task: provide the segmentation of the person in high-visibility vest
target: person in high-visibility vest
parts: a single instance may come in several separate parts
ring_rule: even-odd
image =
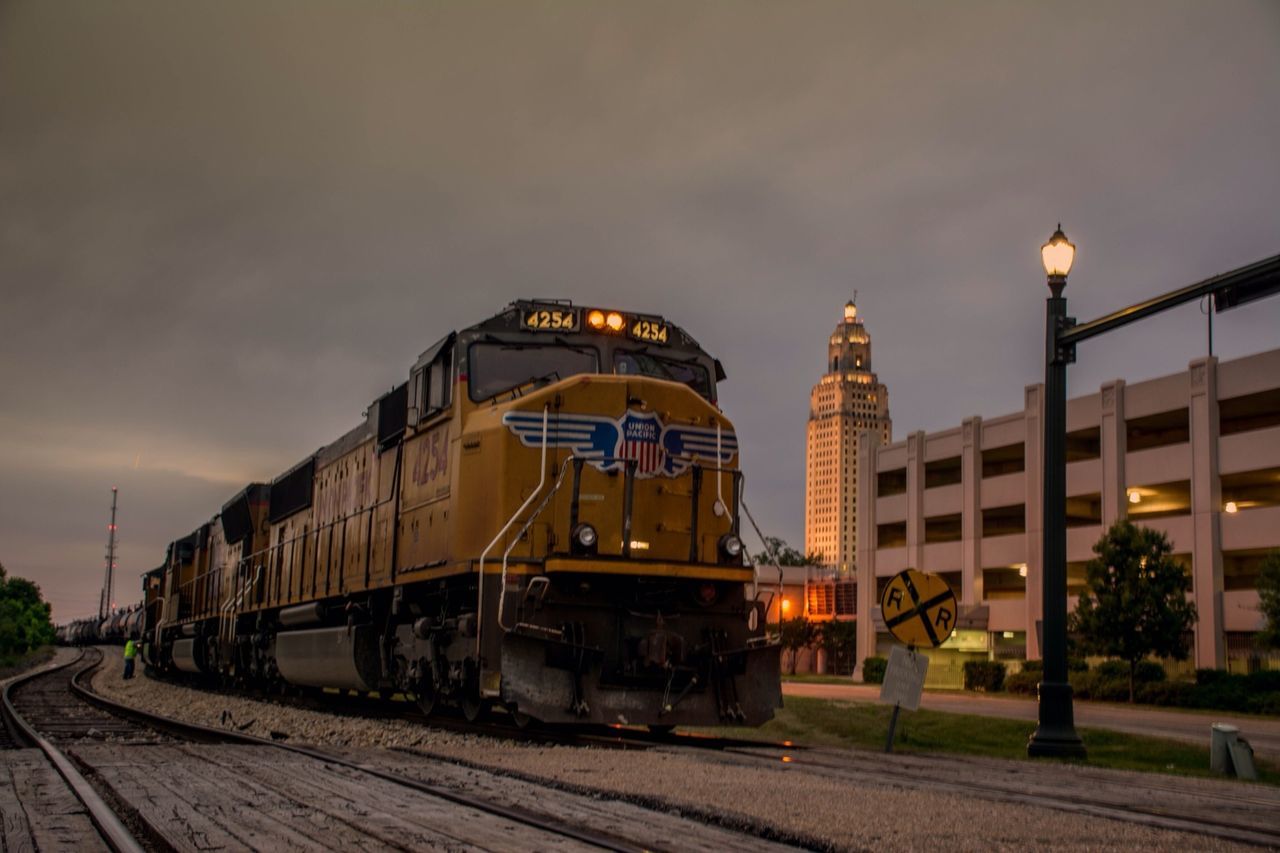
[[[129,679],[133,677],[137,650],[137,643],[132,635],[126,643],[124,650],[124,668],[123,679]]]

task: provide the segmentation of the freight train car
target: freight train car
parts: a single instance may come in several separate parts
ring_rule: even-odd
[[[405,382],[373,402],[356,428],[304,458],[269,484],[250,484],[211,520],[170,545],[164,566],[145,576],[143,610],[153,666],[264,686],[289,685],[407,693],[429,712],[442,703],[458,706],[472,719],[498,703],[522,721],[705,725],[766,722],[780,705],[779,646],[765,620],[774,586],[762,584],[742,545],[744,482],[734,428],[716,405],[723,369],[685,330],[661,317],[579,307],[563,301],[523,301],[476,325],[445,336],[419,356]]]

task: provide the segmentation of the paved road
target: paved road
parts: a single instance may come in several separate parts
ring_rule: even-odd
[[[1227,713],[1175,711],[1137,706],[1132,708],[1113,704],[1077,701],[1074,707],[1076,725],[1183,740],[1208,745],[1210,725],[1218,721],[1236,725],[1258,755],[1274,760],[1280,759],[1280,718],[1235,715]],[[1033,699],[986,696],[960,693],[926,692],[920,705],[925,709],[1031,721],[1037,720],[1037,702]],[[783,691],[785,696],[800,696],[856,702],[877,701],[879,694],[879,685],[784,682]]]

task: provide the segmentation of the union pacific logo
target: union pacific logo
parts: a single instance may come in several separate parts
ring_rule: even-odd
[[[695,462],[721,467],[726,467],[738,452],[736,434],[728,429],[720,432],[718,440],[716,429],[683,425],[665,426],[656,413],[628,410],[621,418],[576,414],[553,414],[548,416],[546,438],[548,448],[567,449],[602,472],[617,470],[627,461],[636,461],[636,476],[643,479],[658,476],[675,477],[681,475]],[[541,448],[543,439],[543,415],[539,412],[507,412],[502,421],[525,447]]]

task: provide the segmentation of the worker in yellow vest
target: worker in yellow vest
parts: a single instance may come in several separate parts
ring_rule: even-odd
[[[132,678],[134,673],[135,660],[137,653],[137,643],[132,635],[127,641],[124,650],[124,667],[123,678],[128,679]]]

